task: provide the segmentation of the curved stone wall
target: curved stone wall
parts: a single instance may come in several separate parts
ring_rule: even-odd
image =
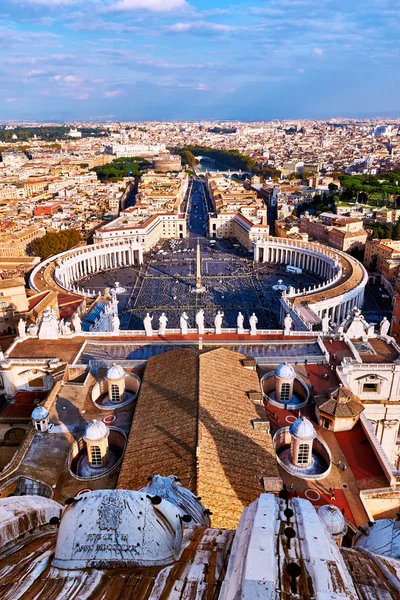
[[[53,266],[52,273],[53,279],[58,286],[70,292],[77,293],[83,296],[93,297],[94,295],[79,288],[79,280],[85,276],[106,270],[141,264],[143,260],[143,245],[141,240],[138,238],[134,240],[118,241],[83,246],[54,256],[39,264],[33,271],[30,277],[30,287],[36,291],[40,291],[38,279],[40,277],[39,273],[47,266]]]
[[[326,313],[333,322],[341,322],[354,307],[361,308],[363,304],[365,287],[368,281],[368,273],[360,262],[345,252],[323,246],[319,243],[305,242],[283,238],[270,238],[257,241],[254,250],[254,262],[267,262],[275,264],[294,266],[318,275],[324,280],[321,284],[295,290],[291,288],[283,297],[283,305],[286,312],[293,312],[308,329],[314,323],[319,323]]]

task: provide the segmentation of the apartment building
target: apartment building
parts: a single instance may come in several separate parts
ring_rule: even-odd
[[[25,256],[29,253],[30,245],[34,240],[43,236],[46,232],[44,228],[37,225],[32,225],[25,228],[21,227],[17,227],[4,233],[0,233],[0,257],[20,257]]]
[[[381,274],[382,282],[391,294],[392,292],[395,280],[399,272],[400,260],[400,241],[382,239],[382,240],[368,240],[365,247],[364,263],[367,268]]]
[[[368,233],[363,227],[363,220],[359,218],[352,218],[340,216],[330,213],[323,213],[317,217],[310,216],[306,213],[300,220],[300,233],[306,233],[310,239],[314,239],[333,247],[343,251],[350,251],[356,248],[363,249],[367,241]]]
[[[142,241],[144,251],[148,251],[162,239],[183,238],[187,237],[187,225],[186,216],[181,211],[189,180],[187,174],[181,173],[174,175],[160,174],[152,172],[142,176],[138,186],[135,206],[122,211],[120,217],[98,229],[94,235],[94,242],[96,243],[124,238],[133,239],[138,238]]]
[[[269,228],[267,224],[267,209],[262,199],[258,197],[257,192],[249,187],[219,175],[207,173],[205,182],[213,205],[214,212],[209,214],[209,231],[210,237],[219,238],[228,238],[235,237],[244,247],[251,249],[255,239],[269,235]]]

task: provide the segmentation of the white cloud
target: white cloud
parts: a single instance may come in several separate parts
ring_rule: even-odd
[[[89,96],[86,92],[85,94],[78,95],[77,98],[77,99],[82,100],[86,100],[90,97]]]
[[[78,78],[73,75],[65,75],[67,76],[61,75],[56,75],[52,77],[53,80],[59,83],[69,85],[77,85],[80,81]]]
[[[17,98],[13,97],[10,97],[5,99],[7,101],[5,102],[11,103],[16,102]]]
[[[120,1],[112,5],[106,9],[106,12],[119,12],[141,10],[146,10],[160,13],[173,11],[189,7],[186,0],[120,0]]]
[[[314,54],[320,56],[324,54],[322,53],[324,53],[322,49],[317,47],[318,48],[314,48],[313,51]]]
[[[203,21],[185,22],[179,22],[167,27],[166,31],[174,33],[185,33],[193,31],[207,34],[208,32],[225,33],[231,32],[236,30],[237,28],[233,26],[209,22]]]
[[[19,4],[20,3],[22,4],[41,5],[50,8],[54,6],[62,6],[62,5],[66,6],[76,4],[80,1],[78,0],[20,0]]]
[[[32,69],[32,70],[28,72],[27,77],[33,77],[46,74],[46,71],[42,70],[40,70]]]
[[[210,89],[208,85],[201,83],[200,83],[196,86],[196,90],[203,91],[209,91],[209,89]]]
[[[106,98],[112,98],[117,96],[121,94],[123,92],[120,90],[116,90],[112,91],[108,91],[103,94],[103,97]]]

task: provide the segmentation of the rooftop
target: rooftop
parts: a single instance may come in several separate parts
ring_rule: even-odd
[[[253,428],[252,421],[265,420],[265,411],[261,405],[257,407],[248,397],[248,392],[260,389],[258,377],[255,371],[245,369],[242,364],[245,355],[220,348],[200,354],[194,350],[182,349],[149,358],[147,365],[117,487],[130,488],[143,486],[148,476],[154,473],[174,473],[179,475],[183,485],[202,497],[202,502],[213,511],[213,525],[235,527],[243,508],[261,493],[260,477],[279,477],[270,435],[261,428]]]

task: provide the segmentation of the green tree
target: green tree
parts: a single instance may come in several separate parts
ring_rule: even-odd
[[[378,257],[377,254],[373,254],[370,261],[369,265],[367,265],[369,269],[373,272],[376,271],[377,265],[377,261]]]
[[[196,164],[196,159],[194,155],[191,151],[187,150],[183,150],[180,154],[182,161],[183,165],[187,165],[190,167],[194,167]]]
[[[329,191],[333,193],[334,191],[335,193],[338,189],[338,186],[337,185],[333,183],[329,183],[328,186]]]
[[[49,232],[42,237],[34,241],[31,246],[31,249],[34,255],[45,259],[49,257],[72,248],[78,244],[82,238],[80,232],[74,229],[71,229],[58,232]]]
[[[397,220],[393,228],[393,240],[400,240],[400,219],[398,220]]]

